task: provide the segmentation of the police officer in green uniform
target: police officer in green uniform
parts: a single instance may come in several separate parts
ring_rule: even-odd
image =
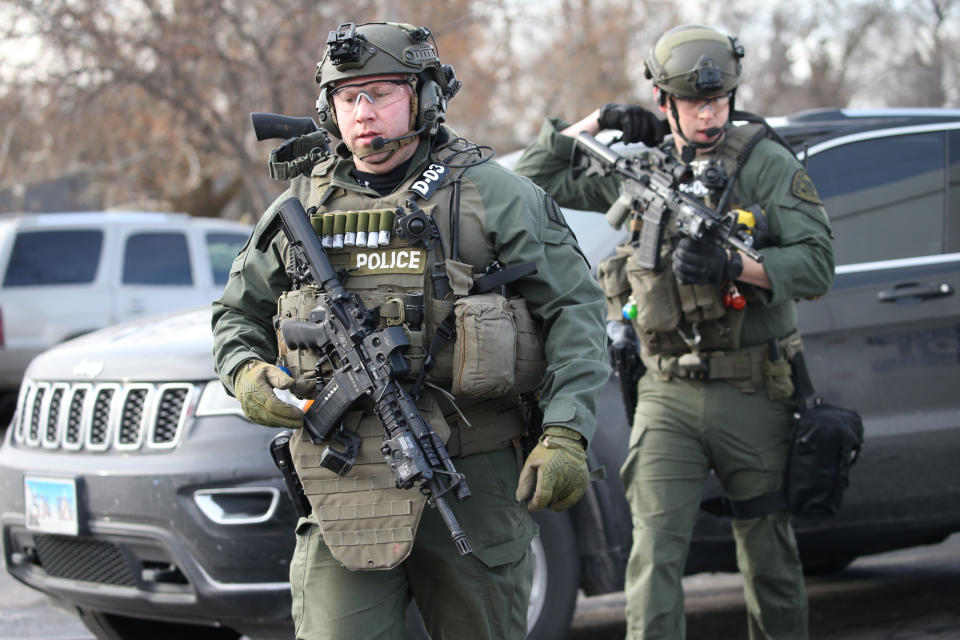
[[[834,266],[829,223],[814,186],[801,165],[762,122],[733,126],[731,112],[738,121],[751,115],[733,110],[744,50],[737,40],[708,27],[687,25],[668,30],[651,49],[645,62],[647,77],[653,80],[655,98],[671,133],[660,148],[690,164],[696,177],[684,190],[713,207],[748,209],[766,224],[766,231],[755,235],[762,263],[721,247],[716,241],[692,241],[668,225],[659,272],[642,268],[636,261],[636,247],[628,243],[597,268],[608,302],[608,321],[625,321],[620,309],[626,305],[647,370],[639,382],[628,456],[621,470],[634,522],[633,544],[626,575],[628,638],[684,638],[685,625],[681,579],[706,477],[712,468],[732,501],[745,501],[781,487],[788,453],[792,387],[789,359],[803,347],[796,329],[795,299],[823,296],[832,283]],[[732,519],[738,566],[743,576],[750,638],[807,638],[807,606],[802,569],[787,512]],[[662,136],[663,122],[638,105],[608,104],[573,125],[549,120],[515,167],[567,206],[605,211],[621,191],[617,176],[582,176],[575,179],[569,167],[574,135],[619,129],[624,140],[656,145]]]
[[[354,466],[342,476],[322,463],[324,448],[295,430],[290,449],[313,513],[298,522],[290,576],[297,639],[403,638],[406,606],[414,598],[433,638],[523,639],[532,575],[530,543],[537,530],[529,510],[569,508],[582,496],[588,479],[585,448],[595,430],[595,399],[608,376],[603,329],[604,299],[558,206],[541,189],[490,161],[491,149],[468,142],[443,123],[447,102],[460,86],[451,67],[440,64],[430,30],[395,23],[343,24],[331,33],[317,72],[319,124],[341,141],[333,155],[321,157],[276,200],[254,232],[255,238],[279,204],[292,196],[300,197],[335,269],[343,269],[345,286],[376,311],[380,327],[402,327],[411,344],[404,354],[412,371],[401,383],[411,387],[427,359],[432,362],[419,389],[418,409],[440,436],[473,495],[462,502],[446,496],[473,550],[461,557],[442,519],[417,490],[398,490],[379,450],[384,433],[369,402],[359,401],[344,415],[344,426],[359,434],[361,445]],[[316,395],[318,354],[285,345],[277,329],[285,319],[305,320],[317,302],[317,290],[294,285],[289,243],[279,233],[264,252],[249,244],[235,260],[224,293],[213,306],[216,368],[251,420],[271,427],[301,427],[302,410],[279,399],[274,389],[286,389],[305,399]],[[470,296],[472,285],[485,274],[527,263],[537,269],[489,293]],[[520,398],[534,398],[544,430],[524,462],[518,445],[528,428]],[[434,337],[453,308],[457,337],[447,340]]]

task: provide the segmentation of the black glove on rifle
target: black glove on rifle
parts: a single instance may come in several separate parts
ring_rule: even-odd
[[[618,130],[622,131],[622,141],[629,143],[636,142],[642,142],[648,146],[656,146],[662,141],[666,131],[666,124],[649,111],[640,106],[615,103],[608,103],[599,109],[598,122],[601,128]]]
[[[672,267],[677,280],[682,284],[719,284],[727,280],[732,281],[740,277],[743,270],[742,258],[738,252],[734,251],[731,256],[726,249],[718,244],[715,240],[706,238],[699,241],[683,236],[674,251]]]

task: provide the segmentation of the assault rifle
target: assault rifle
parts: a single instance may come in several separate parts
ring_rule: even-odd
[[[398,376],[408,373],[409,366],[402,353],[410,344],[401,327],[373,330],[373,317],[357,294],[346,289],[331,264],[298,197],[283,201],[254,243],[258,250],[266,251],[273,237],[282,230],[290,245],[299,269],[296,279],[316,285],[322,291],[318,305],[310,314],[308,322],[288,320],[281,322],[280,329],[285,343],[292,349],[312,349],[331,370],[304,417],[304,430],[316,445],[335,439],[346,447],[343,453],[328,445],[320,463],[341,475],[352,467],[359,444],[359,436],[343,426],[342,415],[355,401],[365,396],[371,399],[376,414],[386,433],[380,452],[393,473],[397,488],[407,489],[417,486],[432,507],[437,508],[461,556],[473,550],[444,496],[451,490],[459,502],[471,497],[464,476],[456,470],[442,440],[419,412],[411,396],[397,381]]]
[[[634,157],[624,157],[586,132],[581,132],[576,139],[573,163],[576,176],[583,172],[605,175],[616,174],[621,180],[621,195],[607,212],[607,219],[614,228],[620,228],[629,214],[636,221],[642,220],[638,238],[635,225],[631,225],[631,241],[638,249],[637,261],[642,267],[653,270],[660,269],[661,248],[667,223],[672,214],[675,218],[679,232],[695,240],[712,237],[724,247],[742,252],[757,262],[762,262],[762,256],[752,247],[753,237],[748,231],[748,227],[739,222],[739,214],[732,210],[723,215],[680,191],[679,186],[693,180],[692,169],[657,148],[651,148]]]

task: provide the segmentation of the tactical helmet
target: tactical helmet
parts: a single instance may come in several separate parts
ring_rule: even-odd
[[[705,98],[732,91],[737,87],[741,71],[741,60],[745,51],[736,38],[727,36],[714,29],[698,25],[685,25],[671,29],[662,35],[649,52],[644,64],[645,76],[664,92],[683,98]]]
[[[338,138],[341,137],[329,96],[334,83],[343,79],[384,74],[399,74],[415,76],[416,110],[413,126],[416,130],[424,126],[429,135],[435,133],[444,115],[447,102],[461,86],[450,65],[441,65],[434,46],[427,41],[433,37],[429,29],[406,24],[382,22],[357,25],[348,21],[329,33],[323,58],[317,63],[317,72],[315,78],[321,89],[317,104],[318,118],[322,127]]]

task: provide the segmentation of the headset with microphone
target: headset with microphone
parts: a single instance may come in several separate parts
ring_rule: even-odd
[[[401,136],[390,138],[385,138],[378,136],[373,138],[370,143],[370,148],[374,151],[379,151],[385,147],[386,145],[394,142],[398,142],[418,136],[426,130],[429,124],[425,123],[419,127],[419,128]]]

